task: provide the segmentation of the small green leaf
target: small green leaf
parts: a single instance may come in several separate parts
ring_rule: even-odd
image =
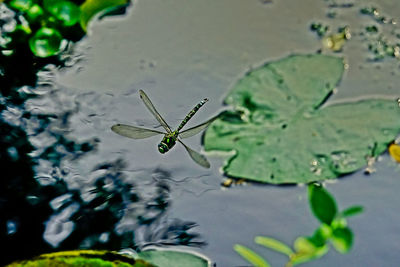
[[[336,203],[332,196],[320,185],[314,184],[310,184],[308,188],[309,188],[309,199],[312,211],[315,216],[322,222],[328,225],[330,225],[335,217],[337,213],[337,208]]]
[[[127,0],[104,0],[100,1],[96,0],[87,0],[80,6],[81,14],[80,22],[82,29],[86,31],[87,27],[88,24],[92,17],[101,12],[117,7],[117,6],[126,5],[131,1]]]
[[[80,10],[78,6],[72,2],[71,1],[63,0],[44,0],[44,5],[47,10],[57,19],[62,22],[64,26],[71,26],[77,23],[80,17]]]
[[[29,40],[29,45],[31,50],[35,56],[42,57],[49,57],[55,55],[59,52],[62,39],[61,34],[57,30],[50,28],[40,28]]]
[[[17,10],[24,12],[28,10],[32,7],[33,1],[31,0],[12,0],[8,3],[9,5],[9,6]]]
[[[296,253],[307,254],[312,254],[316,251],[317,247],[318,246],[315,246],[314,242],[310,241],[309,238],[305,237],[299,237],[295,240],[294,245],[294,246]]]
[[[255,239],[255,243],[262,245],[266,247],[274,250],[281,253],[285,254],[289,256],[294,253],[292,249],[290,247],[283,243],[275,239],[268,237],[261,236],[257,236]]]
[[[269,263],[267,263],[265,259],[264,259],[259,255],[257,253],[246,247],[238,244],[237,243],[234,247],[234,250],[245,259],[256,267],[270,267]]]
[[[310,261],[321,257],[329,251],[329,246],[325,245],[321,247],[316,247],[312,241],[310,241],[310,239],[306,237],[300,237],[295,240],[294,245],[296,252],[296,253],[291,256],[290,261],[293,265],[295,265]]]
[[[325,245],[327,241],[331,236],[332,235],[332,231],[331,227],[325,224],[322,224],[314,233],[312,237],[308,237],[308,240],[314,244],[314,246],[319,247],[321,247]]]
[[[332,243],[336,250],[341,253],[343,254],[347,253],[351,249],[353,241],[353,235],[350,229],[346,227],[347,228],[338,228],[333,230],[332,237]]]
[[[343,217],[347,217],[356,215],[363,212],[363,207],[361,206],[353,206],[349,208],[348,208],[345,210],[341,212],[341,214]]]
[[[44,14],[43,10],[39,5],[35,4],[27,11],[27,18],[30,22],[34,22],[39,20],[43,15]]]

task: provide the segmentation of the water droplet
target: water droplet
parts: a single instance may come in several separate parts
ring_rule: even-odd
[[[346,173],[354,170],[356,166],[357,160],[351,156],[351,154],[347,151],[335,151],[331,153],[332,162],[333,162],[332,166],[335,170],[340,172],[342,173]]]

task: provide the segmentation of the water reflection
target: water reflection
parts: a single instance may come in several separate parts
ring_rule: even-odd
[[[1,166],[3,171],[0,188],[0,243],[6,249],[2,251],[1,264],[51,251],[84,248],[116,250],[129,247],[138,250],[149,245],[193,245],[198,246],[205,244],[196,233],[191,233],[195,223],[169,218],[166,211],[170,204],[170,184],[173,180],[169,172],[159,168],[149,173],[142,174],[141,180],[150,182],[144,188],[135,184],[135,173],[125,171],[127,165],[122,159],[106,160],[97,154],[101,140],[86,129],[74,129],[71,125],[72,120],[81,119],[83,109],[86,116],[91,110],[64,88],[59,88],[51,82],[52,75],[41,74],[38,88],[22,87],[9,97],[4,94],[1,98],[0,139]],[[92,104],[92,113],[90,124],[98,127],[102,111]],[[91,98],[99,97],[92,93]]]

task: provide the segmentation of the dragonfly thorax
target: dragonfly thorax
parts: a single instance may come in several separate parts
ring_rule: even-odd
[[[176,144],[176,140],[178,136],[178,134],[176,131],[171,133],[166,134],[162,140],[158,145],[158,148],[159,152],[163,154],[167,152]]]

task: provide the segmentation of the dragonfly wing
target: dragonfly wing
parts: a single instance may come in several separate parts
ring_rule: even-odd
[[[194,127],[190,128],[179,133],[179,135],[182,139],[190,137],[195,135],[199,133],[203,130],[207,128],[218,116],[215,116],[207,121]]]
[[[112,131],[122,136],[123,136],[135,139],[142,139],[150,137],[159,134],[163,134],[165,133],[155,130],[154,130],[138,127],[128,125],[120,124],[116,124],[111,127]]]
[[[203,167],[208,168],[210,168],[210,164],[205,156],[193,150],[183,143],[181,140],[177,139],[185,148],[186,150],[189,154],[192,159],[197,163]]]
[[[155,117],[157,120],[163,127],[168,133],[171,133],[172,131],[168,125],[155,108],[154,106],[147,95],[145,93],[143,90],[139,90],[140,96],[146,106]]]

